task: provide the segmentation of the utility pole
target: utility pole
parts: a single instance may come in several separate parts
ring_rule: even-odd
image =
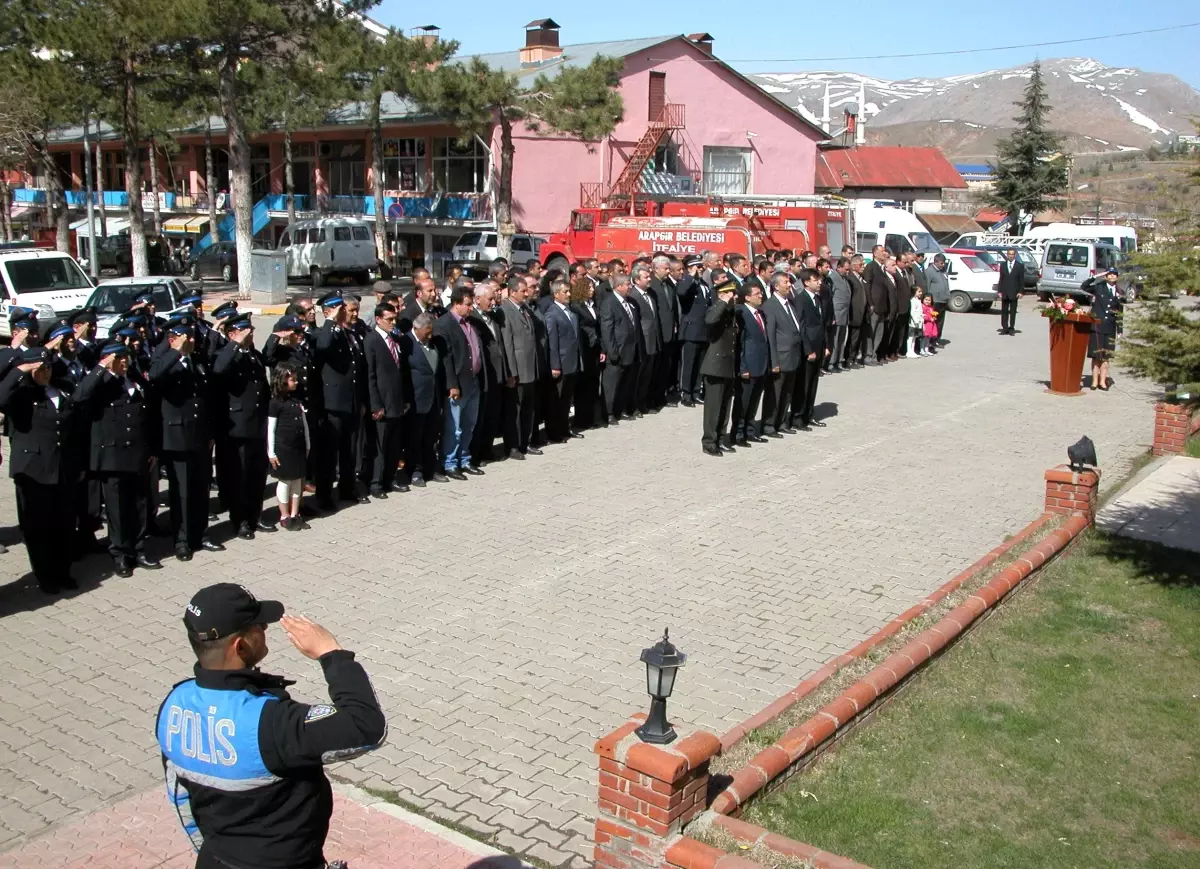
[[[90,120],[88,108],[85,104],[83,123],[83,150],[85,170],[85,189],[89,247],[89,270],[94,282],[99,279],[99,259],[96,246],[96,229],[93,196],[93,173],[89,134]]]

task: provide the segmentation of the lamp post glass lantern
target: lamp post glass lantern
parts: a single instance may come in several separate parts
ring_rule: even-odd
[[[643,742],[665,744],[675,741],[677,735],[666,719],[666,699],[671,696],[677,670],[686,660],[687,656],[670,643],[668,630],[664,630],[663,639],[652,647],[643,650],[640,659],[646,664],[647,689],[652,699],[650,711],[646,722],[635,731]]]

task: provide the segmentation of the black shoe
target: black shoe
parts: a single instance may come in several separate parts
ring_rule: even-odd
[[[770,432],[764,437],[775,439],[782,439],[783,435],[778,432]]]
[[[525,455],[515,448],[508,451],[508,458],[514,460],[525,460]]]
[[[133,564],[127,559],[121,558],[114,561],[114,572],[118,577],[127,578],[133,576]]]
[[[444,483],[449,481],[449,477],[445,474],[441,472],[436,472],[430,477],[431,481],[439,483]]]
[[[527,447],[527,449],[525,454],[538,456],[543,455],[543,451],[534,446]]]
[[[354,496],[349,500],[353,500],[356,504],[366,504],[370,503],[370,499],[367,495],[359,494]]]
[[[422,488],[426,487],[426,483],[424,477],[420,475],[415,475],[411,481],[411,486],[418,488]]]
[[[472,465],[461,469],[462,473],[473,476],[481,476],[486,473],[478,466]]]
[[[458,481],[465,481],[467,478],[461,469],[446,470],[446,476],[450,479]]]
[[[810,426],[815,427],[821,428],[828,427],[826,423],[822,421],[817,421],[815,420],[809,423]]]
[[[696,403],[693,399],[689,398],[681,400],[680,404],[685,407],[695,407]]]
[[[200,545],[200,548],[209,552],[218,552],[225,551],[226,547],[222,544],[214,543],[208,540],[203,540]],[[253,537],[253,532],[250,533]]]
[[[793,434],[797,432],[797,429],[790,425],[788,425],[783,427],[778,431],[784,434]]]
[[[737,447],[749,448],[750,444],[747,439],[743,438],[736,441],[735,443]]]
[[[388,494],[381,490],[377,490],[370,493],[370,497],[374,498],[378,500],[385,500],[388,498]]]
[[[721,449],[717,447],[705,446],[703,448],[703,452],[708,455],[712,456],[721,457],[723,454]]]
[[[1098,389],[1098,385],[1093,383],[1089,387],[1090,390],[1094,391]]]
[[[175,552],[176,559],[182,562],[187,562],[192,560],[193,556],[193,552],[189,549],[177,549]]]
[[[614,416],[607,416],[607,426],[614,426],[619,425],[619,421],[618,417]]]
[[[273,533],[278,530],[276,526],[265,521],[260,520],[256,526],[256,530],[265,533]]]
[[[811,427],[807,424],[800,424],[798,431],[807,432],[811,432]]]
[[[393,484],[391,491],[398,493],[406,493],[410,492],[410,486],[403,484]]]
[[[163,566],[160,562],[144,554],[142,554],[137,556],[136,561],[137,566],[149,570],[160,570]]]
[[[255,531],[248,525],[242,525],[238,528],[236,536],[241,539],[247,540],[251,540],[255,539]],[[203,542],[200,546],[204,547]]]
[[[633,415],[632,415],[634,419],[639,419],[644,417],[644,412],[640,411],[635,411]]]
[[[754,435],[747,438],[752,443],[766,443],[768,439],[764,436]]]
[[[719,447],[721,451],[729,453],[736,453],[736,448],[732,445],[727,445],[723,444]]]

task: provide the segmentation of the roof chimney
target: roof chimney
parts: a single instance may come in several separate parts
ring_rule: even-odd
[[[707,55],[712,56],[713,52],[713,45],[714,37],[710,34],[702,32],[687,35],[687,39],[695,45],[699,49]]]
[[[561,56],[563,52],[559,44],[559,34],[560,26],[550,18],[530,22],[525,26],[526,34],[525,46],[520,50],[520,62],[523,67],[541,64]]]

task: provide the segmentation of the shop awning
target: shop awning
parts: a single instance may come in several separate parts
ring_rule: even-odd
[[[980,224],[970,216],[963,214],[934,213],[917,213],[918,219],[927,226],[931,233],[938,235],[958,233],[979,232]]]
[[[109,237],[127,232],[129,227],[129,219],[109,217],[104,227]],[[73,222],[70,227],[79,237],[90,237],[90,233],[87,218]],[[102,225],[97,216],[94,221],[97,234],[101,233]]]
[[[164,233],[171,234],[186,234],[188,231],[187,227],[190,217],[185,216],[171,219],[164,222],[163,227]]]
[[[205,216],[192,217],[188,222],[188,233],[193,234],[202,235],[208,231],[209,218]]]

